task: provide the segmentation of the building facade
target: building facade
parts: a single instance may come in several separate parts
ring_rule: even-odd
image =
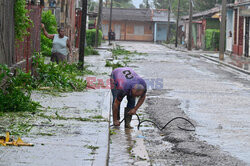
[[[112,13],[112,20],[111,31],[115,32],[115,36],[116,40],[133,41],[166,41],[167,35],[166,37],[167,31],[167,11],[162,10],[160,11],[148,9],[131,9],[117,8],[113,8]],[[109,8],[104,8],[102,18],[102,25],[103,35],[104,39],[108,39],[109,26],[110,10]],[[171,18],[171,23],[173,23],[175,19]]]
[[[210,42],[208,38],[206,38],[207,32],[208,34],[207,30],[215,31],[219,31],[220,27],[220,22],[219,18],[220,14],[220,6],[218,6],[211,9],[197,13],[196,12],[193,16],[192,27],[192,48],[199,49],[207,50],[211,49],[216,50],[218,49],[218,45],[210,48],[208,43]],[[189,16],[183,16],[182,19],[184,23],[185,42],[186,46],[188,42],[189,30]],[[215,42],[214,40],[212,45],[216,45],[216,40]]]
[[[250,43],[249,39],[250,39],[249,33],[250,29],[249,22],[250,24],[250,1],[248,0],[231,0],[227,7],[227,33],[226,38],[227,36],[226,43],[226,53],[231,54],[242,56],[249,57],[250,51]]]

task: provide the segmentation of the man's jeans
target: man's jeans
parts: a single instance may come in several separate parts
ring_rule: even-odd
[[[113,98],[112,107],[113,109],[113,105],[115,100],[117,96],[118,90],[115,83],[115,79],[111,73],[111,90]],[[135,98],[131,96],[127,96],[128,103],[127,104],[127,108],[129,109],[133,109],[135,106]],[[120,107],[119,105],[118,112],[118,119],[116,120],[120,120]]]

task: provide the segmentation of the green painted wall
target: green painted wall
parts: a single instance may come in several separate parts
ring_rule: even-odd
[[[220,23],[219,19],[209,18],[206,19],[207,22],[206,29],[220,29]]]

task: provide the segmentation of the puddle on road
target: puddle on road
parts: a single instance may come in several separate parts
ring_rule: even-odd
[[[247,71],[250,71],[250,61],[249,59],[241,58],[243,57],[233,56],[229,56],[231,57],[226,57],[228,58],[224,60],[226,61],[230,64],[240,68]]]
[[[110,137],[110,155],[109,164],[110,166],[125,165],[130,165],[145,166],[150,165],[149,162],[149,157],[147,153],[146,149],[144,145],[144,137],[142,134],[142,132],[137,130],[138,121],[136,116],[133,116],[133,118],[131,124],[134,128],[132,129],[126,129],[124,128],[124,124],[123,122],[119,128],[111,127],[112,134]],[[147,125],[145,125],[140,128],[142,130],[148,129],[154,127]],[[140,113],[140,117],[142,117],[141,115]]]

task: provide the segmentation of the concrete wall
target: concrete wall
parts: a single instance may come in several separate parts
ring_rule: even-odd
[[[233,38],[233,33],[234,35],[233,31],[234,27],[233,20],[233,11],[232,9],[228,9],[227,12],[227,17],[226,32],[226,51],[231,52],[232,52]],[[230,35],[231,33],[231,37]]]
[[[153,24],[152,22],[126,21],[112,21],[112,25],[111,28],[116,34],[116,40],[141,41],[153,41]],[[108,39],[109,21],[107,20],[103,20],[102,22],[102,26],[104,39]]]

